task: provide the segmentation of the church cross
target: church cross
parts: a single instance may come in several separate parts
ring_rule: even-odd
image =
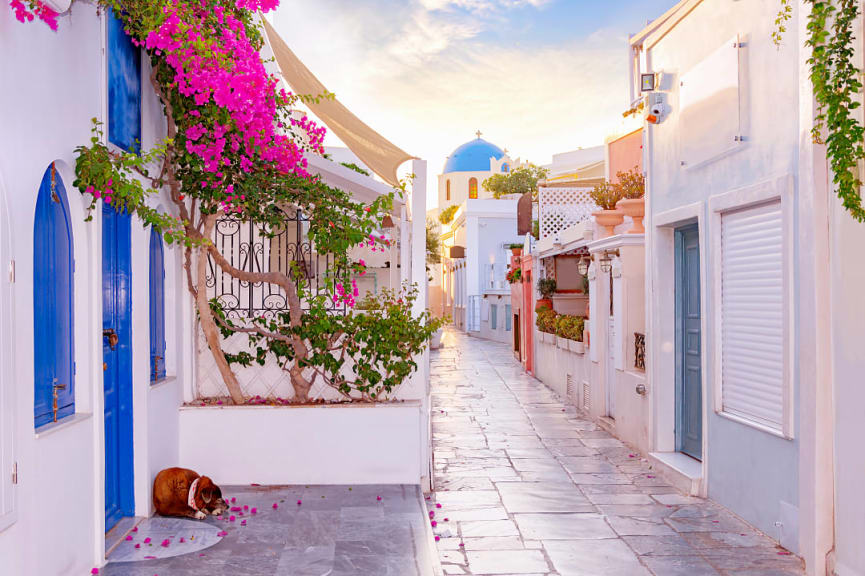
[[[478,139],[480,139],[482,135],[482,133],[479,129],[476,133]]]

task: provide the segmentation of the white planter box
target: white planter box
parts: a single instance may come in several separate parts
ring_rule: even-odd
[[[568,340],[568,347],[570,351],[579,354],[584,354],[585,350],[584,344],[582,341]]]
[[[273,407],[261,406],[182,407],[179,412],[179,465],[209,476],[220,484],[420,484],[422,472],[422,408],[419,400],[395,403]]]
[[[564,338],[565,337],[556,336],[556,343],[557,347],[563,349],[567,350],[568,348],[568,339]]]

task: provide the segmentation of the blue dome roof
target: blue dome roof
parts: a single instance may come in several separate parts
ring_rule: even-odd
[[[480,138],[477,138],[458,147],[448,158],[445,164],[443,173],[461,172],[490,171],[490,158],[494,157],[498,160],[504,156],[504,151],[495,145]]]

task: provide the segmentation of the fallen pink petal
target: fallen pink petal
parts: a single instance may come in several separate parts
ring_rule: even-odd
[[[253,507],[250,512],[253,515],[257,514],[257,508]]]
[[[220,531],[217,535],[217,536],[222,537],[226,536],[229,534],[225,531]]]
[[[441,509],[442,508],[442,504],[438,503],[436,503],[436,507],[437,509]]]
[[[90,575],[98,575],[99,573],[99,569],[97,568],[93,568],[90,573],[92,574]]]
[[[127,541],[132,541],[133,539],[134,538],[130,535],[127,535],[125,539]]]
[[[146,537],[148,538],[145,538],[144,542],[145,544],[149,544],[151,542],[151,538],[150,537]]]
[[[170,540],[168,539],[166,539],[162,541],[161,546],[166,548],[170,546]]]

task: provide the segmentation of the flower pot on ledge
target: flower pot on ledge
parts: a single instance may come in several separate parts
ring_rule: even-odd
[[[521,256],[523,249],[524,248],[511,248],[512,255],[516,257],[517,257]]]
[[[617,209],[621,210],[625,215],[631,217],[633,221],[633,225],[627,233],[632,234],[642,234],[646,232],[643,224],[643,220],[645,213],[645,197],[635,199],[622,199],[617,204]]]
[[[568,347],[570,351],[579,354],[584,354],[585,350],[584,344],[582,341],[570,340],[568,342]]]
[[[601,210],[592,214],[598,224],[604,228],[604,237],[613,236],[615,227],[624,222],[624,213],[618,210]]]
[[[536,301],[536,308],[542,308],[553,309],[553,303],[551,299],[545,298],[541,298]]]
[[[568,341],[566,338],[557,335],[556,338],[556,344],[558,348],[567,350],[568,348]]]

